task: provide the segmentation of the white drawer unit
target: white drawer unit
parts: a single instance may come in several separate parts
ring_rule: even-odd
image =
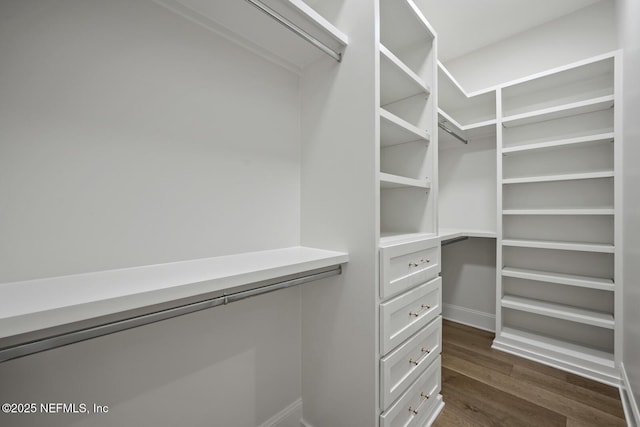
[[[432,415],[443,403],[440,395],[441,373],[441,368],[440,357],[438,357],[428,368],[407,390],[389,409],[380,415],[380,427],[424,427],[427,422]]]
[[[383,356],[429,323],[441,313],[441,278],[438,277],[388,301],[380,304],[380,337],[381,353]]]
[[[380,402],[382,409],[386,408],[401,395],[404,390],[441,354],[441,332],[442,318],[438,317],[406,342],[380,360]]]
[[[441,269],[440,264],[440,244],[438,239],[428,239],[419,241],[383,247],[380,248],[380,296],[384,299],[404,291],[416,285],[437,277]]]

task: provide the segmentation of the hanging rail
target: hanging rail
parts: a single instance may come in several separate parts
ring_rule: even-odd
[[[0,362],[1,362],[56,348],[98,337],[176,317],[227,304],[254,296],[259,295],[329,277],[342,274],[342,266],[338,266],[327,269],[316,270],[310,274],[274,283],[266,284],[261,282],[257,283],[250,289],[228,294],[213,298],[174,307],[120,320],[109,322],[86,328],[82,328],[29,342],[19,344],[0,349]]]
[[[337,62],[341,62],[343,53],[335,51],[311,35],[277,12],[264,4],[260,1],[256,0],[245,0],[270,17],[275,20],[288,29],[326,54],[334,58]]]
[[[465,144],[468,144],[468,140],[460,136],[452,130],[447,127],[446,126],[444,122],[439,121],[437,126],[460,141]]]
[[[441,246],[444,246],[459,242],[464,241],[469,239],[469,237],[467,236],[460,236],[462,237],[458,237],[446,240],[441,242]]]

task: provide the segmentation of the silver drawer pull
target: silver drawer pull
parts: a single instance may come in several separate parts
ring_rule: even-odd
[[[408,411],[414,414],[417,415],[420,408],[430,397],[431,396],[422,392],[421,391],[420,395],[423,399],[421,403],[414,409],[410,406]]]
[[[422,258],[419,263],[413,262],[409,262],[409,267],[417,267],[421,265],[422,264],[430,263],[431,261],[430,259],[426,259]]]
[[[409,315],[411,316],[418,317],[420,312],[425,311],[423,310],[428,310],[432,307],[429,305],[421,304],[421,308],[418,310],[414,312],[410,312]]]
[[[421,355],[418,359],[414,361],[412,357],[409,361],[409,363],[416,366],[418,365],[430,354],[431,350],[423,347],[421,349]]]

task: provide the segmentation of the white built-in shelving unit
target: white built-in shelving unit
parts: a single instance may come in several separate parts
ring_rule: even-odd
[[[380,43],[378,47],[380,62],[380,176],[380,233],[387,236],[410,233],[436,233],[436,160],[437,143],[431,139],[435,131],[435,96],[432,92],[434,86],[436,69],[435,34],[422,14],[413,2],[404,0],[397,2],[382,0],[380,4]],[[397,30],[399,24],[403,27],[402,31]]]
[[[618,180],[619,144],[615,102],[619,78],[619,60],[616,53],[594,58],[504,85],[498,89],[498,177],[501,189],[498,199],[499,220],[497,266],[497,316],[495,348],[553,365],[604,382],[615,384],[618,379],[615,362],[620,346],[616,336],[619,321],[615,304],[616,276],[619,272],[618,241],[619,237]]]
[[[379,80],[379,166],[378,178],[380,195],[379,260],[380,265],[379,292],[376,298],[376,307],[379,311],[379,422],[381,427],[408,425],[423,426],[430,425],[442,408],[440,364],[441,340],[441,281],[438,275],[440,268],[440,241],[437,235],[437,150],[436,64],[436,35],[423,15],[412,0],[379,0],[380,41],[378,49],[380,67]]]

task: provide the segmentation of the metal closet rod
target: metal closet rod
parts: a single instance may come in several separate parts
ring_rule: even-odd
[[[0,362],[6,361],[98,337],[130,329],[195,312],[227,304],[254,296],[299,285],[324,278],[342,274],[342,268],[339,264],[337,267],[300,277],[225,295],[218,297],[154,312],[121,320],[106,323],[88,328],[76,330],[37,340],[0,349]]]
[[[442,242],[441,241],[441,246],[444,246],[459,242],[462,241],[467,240],[470,238],[467,236],[463,236],[459,237],[446,240]]]
[[[468,145],[468,140],[460,136],[452,130],[446,127],[444,123],[440,122],[438,122],[438,126],[446,132],[463,143]]]
[[[342,53],[335,51],[308,33],[274,10],[257,0],[245,0],[270,17],[272,18],[288,29],[326,54],[334,58],[337,62],[341,62],[342,57]]]

